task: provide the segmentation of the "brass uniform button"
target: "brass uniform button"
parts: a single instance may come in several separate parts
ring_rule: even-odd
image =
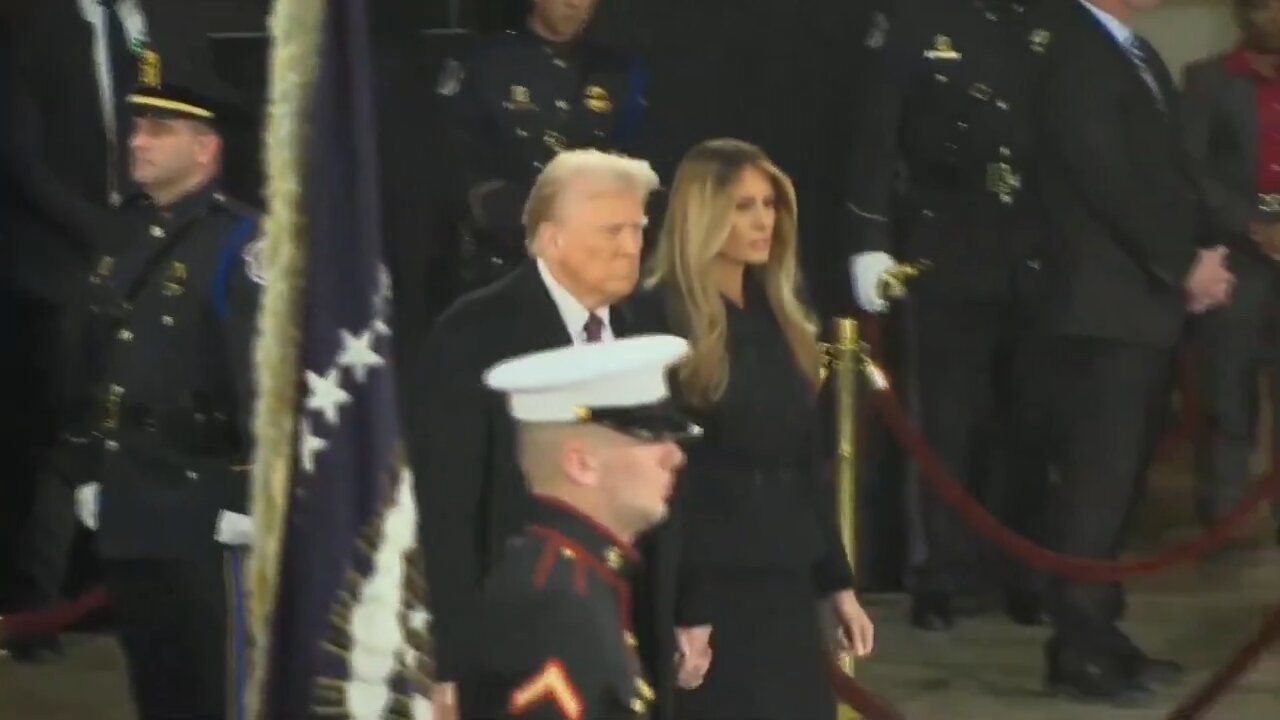
[[[609,568],[615,571],[619,570],[623,567],[624,559],[620,550],[617,547],[611,546],[605,552],[605,561]]]

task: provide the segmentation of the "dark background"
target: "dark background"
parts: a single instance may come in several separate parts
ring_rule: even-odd
[[[823,318],[851,312],[852,303],[840,240],[845,231],[841,189],[849,166],[847,129],[857,100],[852,91],[868,14],[866,0],[602,0],[587,35],[643,55],[651,72],[644,152],[666,182],[684,151],[710,137],[737,137],[760,145],[794,179],[800,204],[802,258],[811,297]],[[388,259],[395,283],[400,367],[415,367],[414,347],[453,293],[451,221],[456,209],[452,172],[435,109],[435,79],[445,58],[465,56],[474,38],[523,24],[528,0],[375,0],[369,3],[375,37],[384,209]],[[217,71],[239,95],[248,112],[244,122],[228,131],[226,183],[232,195],[262,206],[261,138],[267,55],[265,33],[268,0],[145,0],[154,34],[167,27],[200,28],[209,38]],[[860,584],[869,587],[896,587],[901,568],[901,496],[894,473],[868,471],[883,465],[878,458],[863,458],[860,480]],[[30,492],[22,472],[0,485],[0,541],[12,552]],[[871,428],[866,447],[883,447],[877,429]],[[0,607],[6,576],[0,567]],[[31,408],[11,408],[20,415]]]

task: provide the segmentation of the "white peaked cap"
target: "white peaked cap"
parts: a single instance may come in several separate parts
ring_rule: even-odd
[[[498,362],[485,373],[484,382],[489,388],[507,395],[511,414],[517,421],[537,423],[554,422],[603,421],[609,412],[659,407],[669,404],[670,394],[666,377],[667,370],[690,352],[688,342],[676,335],[635,335],[617,340],[563,347],[524,355]],[[685,434],[697,434],[696,426],[690,426]],[[630,428],[618,427],[625,432]]]

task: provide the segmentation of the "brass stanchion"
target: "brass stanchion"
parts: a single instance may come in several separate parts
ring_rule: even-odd
[[[834,342],[828,347],[832,369],[835,377],[835,405],[836,443],[835,474],[838,523],[842,541],[851,566],[856,569],[857,556],[856,539],[856,453],[857,431],[856,399],[859,376],[859,361],[860,347],[858,322],[852,318],[840,317],[835,319],[833,330]],[[840,652],[837,661],[842,670],[852,677],[855,671],[853,652]],[[855,720],[861,716],[847,705],[839,705],[838,720]]]

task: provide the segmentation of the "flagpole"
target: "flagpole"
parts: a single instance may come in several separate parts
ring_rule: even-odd
[[[266,206],[264,256],[267,281],[262,303],[255,346],[255,381],[258,389],[253,428],[254,461],[251,477],[251,507],[256,535],[249,562],[249,617],[252,652],[246,697],[247,717],[251,720],[263,718],[271,644],[273,610],[277,598],[291,482],[299,376],[299,351],[306,248],[306,218],[302,216],[302,178],[306,177],[307,120],[318,72],[318,62],[327,0],[274,0],[269,19],[269,95],[263,144]]]

